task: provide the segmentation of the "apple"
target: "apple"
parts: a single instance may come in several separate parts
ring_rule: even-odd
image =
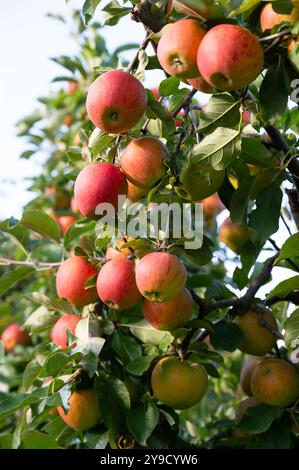
[[[260,357],[256,357],[252,356],[245,360],[242,367],[240,377],[240,384],[242,389],[244,393],[250,397],[252,396],[252,393],[250,384],[253,371],[256,366],[256,365],[260,363],[261,359]]]
[[[208,84],[201,76],[198,76],[198,77],[190,79],[187,80],[188,83],[194,88],[203,93],[210,94],[213,92],[213,87]]]
[[[28,332],[23,329],[18,323],[13,323],[5,328],[1,335],[1,339],[3,343],[4,349],[9,352],[12,352],[16,346],[21,345],[25,346],[29,344],[30,338]]]
[[[132,183],[129,181],[127,181],[128,190],[127,193],[127,198],[131,203],[137,202],[142,198],[148,194],[148,190],[145,189],[137,186]]]
[[[118,167],[110,163],[103,162],[101,163],[93,163],[84,168],[77,177],[74,188],[74,198],[81,214],[88,217],[94,217],[97,206],[102,203],[111,203],[116,209],[118,204],[118,196],[127,194],[127,183],[124,175]]]
[[[169,156],[167,148],[158,138],[152,137],[143,137],[132,140],[130,143],[123,151],[120,157],[120,162],[121,168],[127,179],[132,183],[137,186],[147,190],[153,188],[156,184],[166,173],[165,159]]]
[[[196,404],[203,396],[206,392],[208,385],[208,376],[204,367],[198,363],[195,363],[188,360],[183,361],[176,357],[164,357],[158,361],[153,370],[151,377],[151,383],[154,394],[162,403],[175,409],[186,409]]]
[[[67,114],[64,118],[63,120],[63,124],[67,126],[68,127],[69,127],[74,123],[74,119],[72,115],[71,114]]]
[[[274,331],[278,331],[278,328],[276,320],[271,310],[259,307],[257,310],[253,309],[246,311],[243,315],[235,317],[234,322],[241,330],[243,334],[243,338],[239,348],[242,352],[257,356],[263,356],[269,352],[275,345],[277,340],[277,336],[260,323],[263,322],[267,325]]]
[[[299,37],[289,42],[288,47],[288,55],[289,59],[297,73],[299,73]]]
[[[67,330],[75,337],[76,327],[78,323],[82,318],[80,316],[73,314],[66,314],[59,318],[53,327],[51,331],[51,341],[58,345],[63,349],[67,349],[68,345]]]
[[[124,310],[131,308],[141,301],[142,297],[136,285],[134,268],[135,266],[135,262],[127,259],[112,259],[105,264],[104,264],[99,273],[97,280],[97,291],[100,298],[104,304],[108,305],[111,309]]]
[[[96,268],[85,258],[78,256],[72,256],[65,260],[59,267],[56,278],[56,289],[59,297],[67,300],[72,304],[78,307],[82,307],[97,300],[97,292],[95,287],[85,287],[88,280],[97,274]]]
[[[183,264],[175,255],[165,252],[152,252],[147,254],[140,259],[136,261],[136,280],[137,286],[142,295],[148,300],[160,303],[171,300],[178,295],[185,285],[187,274],[186,270]]]
[[[60,416],[67,425],[73,429],[80,431],[86,431],[96,426],[101,419],[100,411],[96,394],[94,389],[89,389],[85,390],[75,390],[71,395],[68,401],[69,405],[69,409],[66,414],[62,407],[58,407],[58,411]]]
[[[225,175],[225,170],[218,171],[206,166],[196,166],[196,170],[192,165],[182,171],[180,178],[181,185],[175,188],[177,193],[182,197],[191,201],[198,201],[206,198],[216,193],[223,183]]]
[[[250,239],[250,233],[248,228],[239,224],[233,224],[229,216],[221,226],[219,230],[218,237],[220,241],[224,243],[233,251],[237,254],[240,254],[246,244]]]
[[[147,95],[144,87],[134,76],[127,72],[119,70],[111,70],[100,75],[92,84],[88,92],[86,104],[87,113],[89,118],[95,126],[106,132],[114,134],[119,134],[127,132],[137,124],[145,112],[147,104]]]
[[[75,81],[70,81],[68,84],[66,91],[67,94],[70,95],[74,93],[75,91],[79,89],[79,83]]]
[[[171,330],[183,325],[188,321],[192,313],[193,301],[192,297],[188,289],[184,288],[174,299],[161,303],[145,300],[143,304],[143,314],[147,321],[155,328],[159,330]]]
[[[285,407],[291,406],[299,397],[299,375],[295,368],[288,362],[281,359],[273,358],[271,359],[264,359],[254,369],[251,379],[251,389],[254,396],[259,402],[274,406]]]
[[[75,216],[69,215],[66,215],[58,217],[58,222],[61,228],[62,234],[65,234],[70,226],[77,220]]]
[[[197,65],[197,50],[206,32],[198,20],[191,19],[182,19],[166,26],[162,33],[162,36],[158,44],[157,53],[158,60],[165,71],[169,74],[182,79],[194,78],[199,76],[199,73]]]
[[[72,198],[70,204],[71,211],[75,214],[79,214],[80,212],[78,207],[74,198]]]
[[[204,37],[198,49],[197,63],[200,74],[211,86],[219,90],[226,91],[237,90],[248,86],[251,82],[255,80],[262,70],[264,59],[263,49],[257,37],[253,35],[250,31],[239,26],[228,24],[220,24],[210,29]]]
[[[293,1],[294,7],[290,14],[280,14],[275,12],[270,2],[266,4],[263,8],[261,12],[260,19],[261,29],[264,33],[264,31],[269,30],[283,22],[287,22],[294,23],[299,20],[299,4]]]
[[[202,201],[201,202],[203,205],[203,212],[206,218],[210,219],[216,216],[225,209],[225,207],[218,195],[216,193],[206,198]]]
[[[45,189],[44,193],[45,197],[49,199],[53,206],[53,209],[57,210],[66,209],[68,208],[70,204],[70,200],[68,192],[66,190],[59,188],[54,187],[56,186],[50,186]]]

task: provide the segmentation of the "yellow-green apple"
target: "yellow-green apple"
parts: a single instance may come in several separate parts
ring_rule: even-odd
[[[208,385],[208,377],[205,369],[202,365],[186,360],[183,361],[176,357],[164,357],[158,361],[153,370],[151,378],[152,389],[156,397],[163,403],[175,409],[185,409],[194,405],[201,400],[207,389]]]
[[[118,204],[118,196],[125,196],[127,193],[127,184],[125,176],[118,167],[110,163],[103,162],[101,163],[93,163],[84,168],[77,177],[74,188],[74,198],[81,214],[88,217],[94,217],[97,206],[102,203],[111,203],[116,209]]]
[[[12,352],[16,346],[21,345],[29,345],[30,339],[28,332],[21,327],[18,323],[13,323],[5,328],[1,335],[1,339],[3,343],[4,349],[9,352]]]
[[[56,289],[59,297],[67,300],[72,304],[78,307],[82,307],[97,300],[97,292],[95,287],[86,287],[87,281],[97,274],[96,268],[85,258],[78,256],[72,256],[65,260],[59,267],[56,278]]]
[[[197,50],[206,32],[198,20],[191,19],[182,19],[166,26],[161,38],[158,44],[157,53],[158,60],[165,71],[170,74],[182,79],[194,78],[199,76],[199,73],[197,65]]]
[[[224,170],[218,171],[206,166],[196,166],[196,169],[192,166],[188,166],[185,170],[182,171],[180,178],[181,186],[176,186],[176,192],[182,197],[191,201],[198,201],[206,198],[217,192],[221,186],[224,180],[225,174]]]
[[[229,91],[241,89],[249,85],[252,81],[256,79],[262,69],[264,61],[263,49],[257,37],[248,30],[236,25],[228,24],[220,24],[209,30],[202,40],[198,50],[197,63],[200,74],[204,79],[208,83],[215,88],[224,91]]]
[[[235,318],[234,323],[241,329],[243,336],[239,349],[245,353],[257,356],[263,356],[269,352],[276,345],[277,335],[273,332],[278,332],[278,328],[276,320],[271,310],[263,307],[264,308],[259,307],[258,309],[251,309],[247,311],[242,315]]]
[[[105,264],[104,264],[99,273],[97,280],[97,291],[101,300],[112,309],[121,310],[125,310],[134,306],[140,302],[142,298],[136,284],[134,268],[135,266],[135,262],[127,259],[111,259]]]
[[[168,301],[176,297],[183,288],[185,284],[187,275],[186,270],[183,264],[175,255],[165,252],[152,252],[147,254],[140,259],[136,261],[136,280],[137,286],[142,295],[148,300],[160,303]]]
[[[65,349],[68,347],[68,343],[67,330],[75,337],[76,327],[78,323],[82,318],[80,316],[73,314],[66,314],[59,318],[53,327],[51,331],[51,340],[63,349]]]
[[[271,2],[267,3],[263,8],[261,12],[260,19],[261,28],[263,32],[269,30],[283,22],[287,22],[294,23],[299,20],[299,4],[296,0],[292,2],[294,6],[290,14],[280,14],[274,11],[273,7]]]
[[[132,140],[128,146],[123,151],[120,157],[120,162],[121,168],[126,177],[131,183],[144,189],[149,189],[155,186],[158,181],[166,174],[165,160],[169,155],[167,148],[158,138],[152,137],[142,137],[137,139]]]
[[[69,407],[68,411],[66,413],[62,407],[58,407],[58,411],[60,416],[67,425],[73,429],[80,431],[86,431],[92,428],[97,425],[101,418],[100,411],[96,394],[94,389],[88,389],[86,390],[77,390],[72,393],[68,401]]]
[[[252,396],[252,393],[250,384],[253,371],[256,366],[262,360],[260,359],[262,358],[253,356],[246,359],[243,364],[242,367],[240,375],[240,385],[244,393],[250,397]]]
[[[233,251],[237,254],[239,254],[250,239],[250,233],[248,228],[239,224],[233,224],[229,216],[223,223],[220,227],[218,237],[220,241],[224,243]]]
[[[117,70],[112,70],[102,74],[94,81],[89,89],[87,97],[86,106],[88,116],[95,126],[108,133],[117,134],[125,133],[134,127],[142,117],[146,109],[147,103],[147,97],[145,89],[139,80],[138,80],[131,74],[125,71]]]
[[[192,297],[188,289],[184,288],[174,299],[161,303],[150,301],[146,299],[143,304],[143,315],[153,327],[159,330],[171,330],[183,325],[188,321],[192,313],[193,301]]]
[[[253,395],[259,402],[274,406],[287,407],[293,404],[299,397],[299,376],[297,371],[291,364],[284,360],[275,358],[270,359],[264,359],[254,369],[251,379],[251,388]]]

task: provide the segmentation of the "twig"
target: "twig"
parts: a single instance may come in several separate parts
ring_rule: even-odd
[[[286,193],[288,197],[289,205],[291,213],[297,228],[299,231],[299,198],[298,193],[296,190],[292,189],[285,189]]]
[[[12,265],[29,266],[42,267],[46,267],[50,268],[57,267],[61,265],[61,262],[50,263],[46,262],[30,261],[22,261],[6,258],[2,258],[1,256],[0,261],[0,265],[2,264],[7,266]]]
[[[143,50],[145,50],[150,41],[150,38],[148,33],[147,33],[138,50],[132,61],[127,70],[129,73],[133,73],[137,67],[139,63],[139,53]]]
[[[259,39],[260,42],[264,42],[271,41],[275,39],[280,38],[284,36],[293,36],[291,30],[285,30]]]
[[[180,105],[173,111],[172,116],[173,117],[175,118],[180,111],[184,108],[189,107],[193,97],[197,92],[198,90],[194,88],[192,88],[192,89],[188,94]]]

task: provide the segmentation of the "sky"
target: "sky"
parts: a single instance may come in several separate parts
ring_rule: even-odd
[[[0,185],[0,220],[13,216],[17,218],[21,216],[23,206],[32,198],[32,193],[25,191],[29,184],[28,178],[41,172],[41,161],[37,157],[29,160],[19,159],[19,155],[28,148],[25,139],[16,138],[15,123],[20,119],[34,110],[37,106],[36,97],[46,95],[51,88],[58,85],[50,83],[54,76],[61,74],[62,69],[48,58],[64,54],[73,54],[77,52],[76,45],[69,35],[68,28],[58,22],[46,17],[46,13],[59,13],[67,17],[70,8],[81,8],[84,0],[70,0],[67,5],[64,0],[6,0],[1,2],[0,33],[0,61],[1,65],[0,82],[0,126],[1,156]],[[144,36],[143,27],[126,17],[117,26],[103,28],[102,33],[106,40],[109,50],[113,50],[124,42],[141,42]],[[147,87],[155,87],[160,77],[159,73],[151,72],[146,82]],[[285,269],[276,268],[275,282],[287,278],[291,272]],[[288,235],[285,229],[281,228],[276,237],[277,244],[281,245]],[[100,11],[95,18],[100,22],[101,18]],[[261,259],[266,259],[264,254]]]

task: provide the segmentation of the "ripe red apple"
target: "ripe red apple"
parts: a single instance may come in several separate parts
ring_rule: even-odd
[[[146,195],[147,195],[148,191],[148,190],[145,189],[137,186],[132,183],[128,180],[127,183],[128,187],[127,198],[131,203],[137,202]]]
[[[97,300],[97,292],[95,287],[90,287],[86,288],[86,284],[89,279],[97,274],[97,270],[89,261],[82,257],[78,256],[72,256],[64,261],[59,267],[56,278],[56,288],[58,296],[67,300],[72,304],[78,307],[82,307]]]
[[[73,314],[66,314],[59,318],[53,327],[51,331],[51,341],[58,345],[63,349],[65,349],[68,347],[67,334],[68,329],[70,333],[75,336],[76,327],[78,323],[82,318],[80,316]]]
[[[17,345],[28,345],[30,341],[30,338],[28,332],[23,329],[18,323],[12,323],[12,324],[5,328],[3,332],[2,331],[1,339],[3,343],[4,349],[9,352],[13,351]]]
[[[72,94],[78,89],[79,89],[79,83],[75,81],[70,81],[68,84],[67,88],[66,90],[67,94],[71,95]]]
[[[270,2],[266,4],[263,8],[261,12],[260,19],[261,28],[263,32],[269,30],[283,22],[287,22],[294,23],[299,20],[299,4],[293,1],[294,7],[290,14],[280,14],[275,12]]]
[[[90,389],[86,390],[77,390],[72,393],[68,401],[69,405],[69,409],[66,414],[62,407],[58,407],[58,411],[60,416],[67,425],[73,429],[80,431],[86,431],[92,428],[97,425],[101,418],[97,397],[94,389]]]
[[[258,357],[252,356],[245,360],[242,367],[240,377],[240,384],[242,389],[244,393],[250,397],[252,396],[251,386],[250,386],[252,374],[256,366],[260,363],[261,359],[262,358]]]
[[[234,322],[241,330],[243,334],[243,338],[239,348],[242,352],[257,356],[263,356],[269,352],[276,345],[277,336],[272,331],[278,331],[277,323],[272,311],[266,308],[260,308],[257,310],[251,309],[247,311],[242,315],[235,318]],[[262,325],[263,321],[271,330],[271,331]]]
[[[65,124],[68,128],[69,127],[74,123],[74,119],[72,115],[71,114],[67,114],[64,118],[63,120],[64,126]]]
[[[166,174],[166,167],[164,163],[165,160],[169,155],[167,148],[160,140],[154,137],[141,137],[130,142],[130,143],[123,151],[120,158],[120,162],[121,168],[127,179],[135,185],[145,189],[149,189],[155,186],[158,181]]]
[[[194,363],[187,360],[182,361],[176,357],[164,357],[158,361],[153,370],[151,378],[152,389],[156,397],[163,403],[175,409],[185,409],[194,405],[201,400],[207,389],[208,385],[208,377],[205,368],[198,363]]]
[[[168,301],[176,297],[183,288],[185,284],[187,275],[185,267],[177,257],[167,252],[153,252],[148,254],[136,261],[136,280],[137,286],[142,295],[148,300],[160,303]]]
[[[79,212],[80,212],[78,207],[74,198],[72,198],[70,203],[70,207],[71,211],[75,214],[79,214]]]
[[[142,117],[146,109],[147,103],[147,97],[145,89],[141,83],[132,75],[127,72],[119,70],[111,70],[100,75],[92,84],[88,92],[86,106],[88,116],[95,126],[109,133],[116,134],[125,133],[134,127]]]
[[[251,389],[254,396],[259,402],[275,406],[283,407],[287,407],[293,404],[299,397],[299,375],[295,368],[285,360],[273,358],[274,359],[265,359],[256,366],[251,377]]]
[[[169,301],[161,303],[153,302],[145,300],[143,304],[143,315],[153,327],[159,330],[171,330],[183,325],[188,321],[192,313],[193,301],[192,297],[188,289],[184,288],[176,297]]]
[[[219,194],[214,194],[206,198],[202,201],[201,201],[203,205],[203,212],[206,218],[209,219],[213,218],[225,209],[225,207],[218,195]]]
[[[131,308],[141,301],[142,297],[136,285],[134,268],[135,266],[135,262],[127,259],[113,259],[104,264],[99,273],[97,280],[97,291],[101,301],[110,307],[110,308],[118,310],[125,310]]]
[[[127,183],[124,175],[118,167],[110,163],[102,162],[104,163],[93,163],[84,168],[79,174],[75,182],[74,193],[75,201],[82,215],[89,217],[94,217],[96,208],[100,203],[111,203],[116,209],[118,202],[118,196],[127,194]]]
[[[237,90],[248,86],[252,81],[256,79],[262,69],[264,61],[263,49],[257,37],[248,30],[238,26],[229,24],[220,24],[209,30],[203,39],[198,50],[197,63],[200,74],[210,85],[217,89],[225,91]]]
[[[206,82],[201,76],[198,76],[198,77],[190,79],[187,80],[188,83],[194,88],[198,90],[203,93],[210,94],[213,92],[213,87]]]
[[[197,65],[197,50],[206,32],[205,30],[197,20],[191,19],[183,19],[171,24],[167,25],[158,44],[157,53],[158,60],[165,71],[171,75],[184,79],[198,77],[199,73]]]
[[[251,111],[249,110],[244,110],[242,114],[242,122],[246,125],[251,123]]]
[[[239,254],[250,239],[250,233],[248,228],[239,224],[233,224],[229,216],[223,223],[220,227],[218,237],[220,241],[224,243],[233,251],[237,254]]]
[[[66,215],[58,217],[58,222],[61,228],[62,234],[65,234],[70,226],[77,220],[75,216],[69,215]]]

